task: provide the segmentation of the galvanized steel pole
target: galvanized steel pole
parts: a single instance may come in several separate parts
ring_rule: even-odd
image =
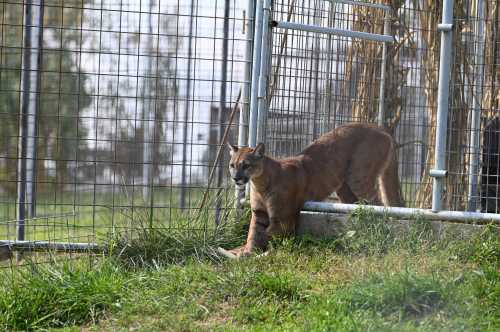
[[[253,80],[252,69],[253,69],[252,62],[252,56],[254,37],[255,11],[255,0],[248,0],[247,5],[247,10],[246,31],[245,29],[246,36],[245,55],[244,84],[242,92],[242,101],[240,109],[239,119],[238,142],[238,147],[247,146],[248,144],[249,130],[248,125],[250,110],[250,99],[252,94],[251,91],[252,86],[249,80]],[[241,209],[241,202],[245,196],[245,189],[235,189],[236,203],[236,207],[238,211]]]
[[[270,18],[271,0],[264,0],[262,30],[261,59],[258,96],[258,114],[257,137],[258,142],[265,142],[265,134],[267,115],[267,87],[269,68],[269,64],[268,60],[270,52],[268,42],[269,38],[270,26],[269,27]]]
[[[256,5],[255,16],[255,29],[253,46],[252,75],[250,107],[249,132],[248,145],[255,148],[257,140],[258,103],[259,79],[261,60],[262,37],[263,23],[263,12],[264,0],[258,0]]]
[[[379,90],[378,119],[378,126],[384,126],[385,122],[385,84],[386,80],[387,58],[387,43],[384,42],[382,46],[383,47],[382,52],[382,58],[380,82]],[[383,31],[384,35],[390,35],[390,12],[387,10],[384,14],[384,26]]]
[[[36,121],[39,97],[40,67],[43,38],[43,12],[44,0],[33,5],[33,1],[29,0],[25,2],[24,11],[22,61],[20,110],[19,119],[18,167],[17,186],[17,206],[16,213],[17,225],[16,230],[17,236],[17,240],[24,240],[25,236],[25,219],[35,216],[35,199],[36,143]]]
[[[453,211],[442,211],[436,212],[426,209],[413,208],[395,207],[373,206],[365,206],[365,208],[369,209],[374,213],[378,215],[385,215],[404,218],[413,218],[420,216],[430,220],[439,220],[460,221],[465,222],[474,220],[475,221],[492,221],[497,223],[500,222],[500,214],[471,212]],[[350,213],[362,207],[363,205],[322,202],[315,202],[309,201],[304,204],[303,210],[306,211],[322,212],[327,213]]]
[[[143,118],[143,159],[142,188],[142,192],[144,203],[151,199],[154,174],[153,173],[153,160],[154,138],[154,126],[156,121],[154,108],[153,95],[153,88],[151,83],[151,79],[154,75],[152,72],[153,66],[152,62],[153,60],[152,56],[147,56],[147,72],[143,79],[143,99],[143,108],[142,112]],[[154,0],[149,0],[148,21],[148,31],[147,33],[150,37],[153,33],[152,11]],[[149,52],[153,52],[153,42],[152,38],[148,38],[147,48]]]
[[[224,123],[226,119],[226,109],[227,83],[228,55],[229,30],[230,8],[230,0],[224,0],[224,16],[223,29],[222,52],[221,80],[220,91],[220,103],[218,115],[218,124],[217,137],[219,144],[222,144],[224,133]],[[221,209],[222,201],[221,195],[224,176],[224,169],[226,166],[224,162],[224,155],[223,154],[216,164],[217,168],[217,188],[218,188],[215,205],[215,222],[218,226],[221,220]]]
[[[438,94],[436,142],[435,151],[435,163],[434,168],[429,174],[434,177],[433,182],[432,211],[436,212],[442,210],[441,201],[441,196],[443,189],[443,181],[448,172],[445,169],[445,159],[449,102],[450,71],[452,54],[452,39],[453,17],[453,0],[443,0],[442,24],[438,24],[438,29],[441,33],[440,63],[439,72]]]
[[[189,125],[189,111],[191,91],[191,86],[192,80],[191,75],[193,58],[192,60],[192,49],[193,29],[193,25],[195,6],[195,0],[191,0],[190,9],[189,26],[188,49],[188,57],[186,89],[185,96],[186,94],[186,100],[184,106],[184,117],[183,136],[182,157],[181,182],[179,202],[179,206],[181,209],[185,208],[185,200],[187,183],[186,179],[187,159],[188,135]]]
[[[249,132],[248,124],[250,109],[251,86],[250,81],[252,78],[252,51],[253,45],[254,25],[255,21],[254,17],[255,11],[255,0],[248,0],[246,12],[245,33],[246,44],[245,45],[245,53],[244,78],[242,94],[242,101],[240,109],[238,137],[238,146],[246,146],[248,143],[248,130]]]

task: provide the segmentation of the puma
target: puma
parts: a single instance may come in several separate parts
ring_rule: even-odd
[[[265,155],[265,147],[261,142],[254,148],[243,147],[239,148],[228,143],[231,157],[229,168],[230,174],[237,187],[242,187],[250,181],[250,204],[252,213],[246,245],[225,252],[235,257],[248,255],[256,249],[265,250],[270,238],[277,236],[285,236],[294,235],[301,208],[307,200],[322,201],[335,191],[342,203],[353,203],[362,200],[377,204],[382,203],[386,206],[404,206],[400,193],[396,152],[396,144],[392,137],[383,129],[374,125],[360,123],[343,125],[317,139],[296,156],[280,159],[275,159]]]

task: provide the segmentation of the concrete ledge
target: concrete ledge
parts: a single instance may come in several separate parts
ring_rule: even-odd
[[[344,232],[349,223],[349,216],[345,214],[335,213],[326,213],[302,211],[300,217],[297,229],[297,235],[301,235],[308,234],[317,238],[332,238],[337,237]],[[454,236],[458,238],[465,237],[469,237],[474,234],[483,230],[485,226],[481,225],[447,222],[432,220],[426,220],[430,225],[437,237],[440,238],[445,235],[450,236]],[[408,230],[412,220],[397,220],[393,219],[388,221],[391,225],[395,226],[395,230],[403,232]],[[500,227],[495,227],[495,228],[500,235]]]

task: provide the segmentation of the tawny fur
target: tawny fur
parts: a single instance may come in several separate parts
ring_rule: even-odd
[[[255,249],[265,250],[269,240],[274,236],[288,236],[294,234],[301,208],[306,200],[322,201],[335,191],[342,203],[354,203],[361,200],[388,206],[404,206],[400,194],[396,151],[396,145],[392,137],[382,128],[367,124],[349,124],[340,127],[320,137],[307,147],[298,155],[282,159],[275,159],[264,155],[264,146],[260,143],[255,149],[231,147],[230,173],[237,184],[242,185],[249,180],[251,187],[250,202],[252,213],[246,245],[229,251],[238,256],[249,254]]]

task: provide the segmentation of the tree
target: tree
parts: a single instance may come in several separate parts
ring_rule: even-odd
[[[44,185],[52,176],[47,173],[48,160],[56,160],[56,173],[56,182],[62,187],[68,180],[68,161],[75,160],[79,149],[77,137],[86,137],[87,129],[79,119],[80,111],[89,105],[91,100],[85,84],[88,78],[86,74],[82,73],[78,53],[69,50],[78,48],[85,42],[78,27],[82,19],[82,9],[78,8],[64,9],[57,6],[46,6],[44,18],[44,46],[41,79],[39,110],[37,116],[37,174],[38,190],[44,190]],[[0,122],[0,156],[4,156],[7,161],[0,165],[0,171],[6,178],[1,180],[1,187],[10,193],[15,193],[15,183],[6,182],[15,178],[17,163],[18,122],[21,66],[21,57],[23,10],[23,4],[3,3],[0,9],[0,14],[4,20],[1,58],[0,101],[0,111],[7,120]],[[70,27],[77,29],[63,29]]]

